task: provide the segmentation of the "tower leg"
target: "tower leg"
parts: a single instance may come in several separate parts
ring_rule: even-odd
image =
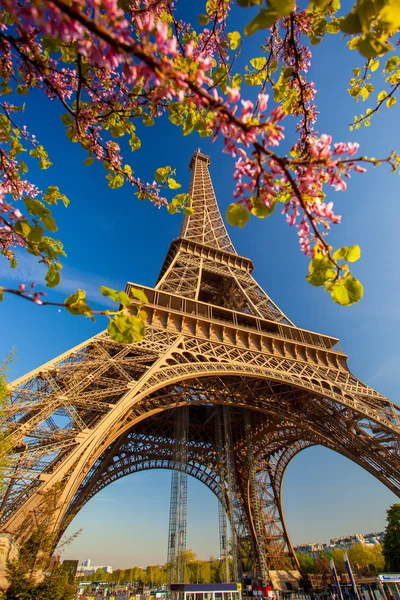
[[[255,463],[256,477],[256,484],[261,521],[263,526],[264,542],[267,561],[269,570],[299,570],[299,565],[286,530],[281,500],[281,486],[283,474],[295,451],[297,443],[280,449],[278,452],[272,453],[265,460]]]
[[[172,474],[171,488],[170,512],[168,546],[168,562],[170,566],[170,583],[185,583],[186,577],[186,539],[187,517],[187,488],[188,476],[182,469],[183,465],[187,464],[188,460],[188,444],[189,408],[185,407],[174,411],[175,415],[175,423],[174,432],[175,442],[174,455],[175,469]]]
[[[248,480],[247,493],[249,504],[249,514],[257,551],[257,558],[258,574],[264,584],[268,581],[268,569],[265,544],[264,526],[259,499],[259,492],[257,484],[254,446],[251,425],[251,416],[249,411],[245,411],[244,420],[247,454]]]
[[[239,554],[238,525],[242,511],[238,510],[237,487],[235,472],[235,464],[233,456],[233,450],[232,431],[230,418],[229,407],[225,406],[216,406],[216,445],[219,464],[219,470],[221,494],[223,499],[221,510],[228,516],[230,525],[231,535],[232,573],[233,581],[239,581],[241,573]],[[228,548],[226,548],[225,557],[225,573],[228,582],[230,579]],[[220,537],[221,535],[221,524],[220,526]],[[227,541],[224,545],[228,546]]]
[[[219,522],[220,548],[220,559],[223,560],[224,567],[223,574],[223,579],[226,583],[230,582],[229,552],[228,541],[228,535],[227,520],[226,503],[218,502]]]

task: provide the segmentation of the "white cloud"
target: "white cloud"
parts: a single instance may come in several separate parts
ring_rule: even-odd
[[[398,377],[400,369],[400,355],[398,354],[383,362],[381,364],[371,376],[368,376],[368,385],[377,382],[382,382],[383,384],[387,384],[393,382],[398,382]]]
[[[57,287],[47,291],[49,298],[54,294],[60,293],[65,296],[74,292],[78,289],[85,289],[88,299],[101,305],[110,306],[110,301],[101,295],[99,290],[101,285],[106,285],[114,289],[120,290],[125,288],[125,284],[119,281],[85,272],[70,266],[65,266],[61,272],[61,282]],[[17,253],[18,266],[14,269],[10,269],[7,259],[0,260],[0,280],[3,286],[11,286],[15,287],[22,283],[30,284],[32,281],[45,286],[46,283],[44,279],[46,272],[46,268],[43,264],[39,264],[38,260],[34,257],[23,253]]]

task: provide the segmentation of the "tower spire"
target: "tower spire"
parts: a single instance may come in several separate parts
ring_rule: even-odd
[[[209,157],[203,154],[199,150],[193,153],[189,166],[192,173],[189,190],[189,194],[192,200],[192,207],[195,211],[190,217],[185,217],[181,228],[180,237],[188,239],[205,245],[237,254],[227,232],[219,210],[210,175],[208,167],[210,163]]]

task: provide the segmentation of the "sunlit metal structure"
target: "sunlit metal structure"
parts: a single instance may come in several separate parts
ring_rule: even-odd
[[[189,407],[184,407],[174,412],[174,460],[176,467],[172,472],[168,548],[168,554],[167,561],[169,565],[169,577],[170,583],[185,583],[186,569],[186,553],[187,506],[188,478],[187,470],[188,456],[189,412]]]
[[[1,505],[0,556],[29,535],[41,515],[42,500],[50,490],[58,490],[57,508],[52,526],[60,535],[80,509],[99,491],[120,477],[145,469],[166,468],[189,474],[205,483],[216,495],[229,518],[236,578],[243,565],[267,581],[272,570],[297,569],[297,563],[287,531],[282,510],[282,480],[287,465],[302,449],[318,444],[340,453],[371,473],[399,497],[400,493],[400,408],[356,378],[347,368],[347,358],[335,338],[296,327],[252,278],[253,261],[236,253],[222,221],[210,178],[208,157],[195,151],[190,164],[192,174],[190,188],[195,213],[184,220],[180,236],[172,242],[154,288],[143,288],[148,296],[147,335],[142,341],[129,345],[117,344],[104,331],[15,381],[12,386],[13,397],[4,417],[14,448]],[[187,443],[184,460],[177,450],[175,435],[178,411],[187,411]]]

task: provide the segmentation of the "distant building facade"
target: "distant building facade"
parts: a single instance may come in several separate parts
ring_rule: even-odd
[[[108,565],[106,566],[98,565],[100,566],[95,565],[91,565],[91,559],[87,559],[78,566],[77,571],[78,576],[84,575],[84,576],[88,575],[92,575],[96,573],[100,568],[106,573],[112,573],[113,571],[112,566]]]
[[[359,543],[368,547],[381,544],[384,537],[384,532],[375,532],[373,533],[361,534],[357,533],[353,535],[339,537],[337,538],[332,538],[328,544],[324,543],[315,543],[301,544],[294,547],[295,552],[299,553],[308,554],[314,557],[316,557],[323,553],[336,548],[343,549],[349,549],[355,543]]]

